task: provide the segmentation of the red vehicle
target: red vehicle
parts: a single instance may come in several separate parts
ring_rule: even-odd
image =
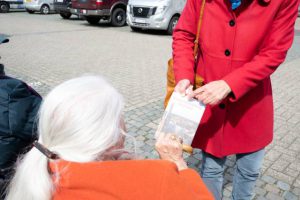
[[[129,0],[72,0],[72,6],[71,13],[83,16],[90,24],[96,24],[101,20],[99,19],[109,20],[112,25],[115,26],[124,26],[126,23],[126,9],[128,1]]]

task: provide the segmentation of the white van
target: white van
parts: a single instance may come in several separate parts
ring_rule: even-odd
[[[175,27],[177,23],[181,13],[186,3],[186,0],[129,0],[127,7],[127,22],[133,31],[136,31],[142,29],[149,29],[166,30],[170,34],[172,34]]]
[[[24,9],[24,7],[23,0],[0,0],[0,13],[5,13],[9,12],[10,9]]]

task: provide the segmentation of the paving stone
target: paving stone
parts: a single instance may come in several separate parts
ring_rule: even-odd
[[[263,165],[265,168],[269,168],[274,162],[266,159],[263,161]]]
[[[156,142],[155,140],[148,140],[145,142],[149,145],[154,147]]]
[[[231,198],[229,197],[223,197],[222,200],[231,200]]]
[[[265,187],[266,190],[275,194],[279,194],[280,190],[279,188],[274,185],[267,184]]]
[[[279,196],[277,195],[279,194],[275,194],[271,192],[268,192],[266,196],[266,199],[271,200],[284,200],[284,198]]]
[[[235,171],[235,168],[229,168],[225,171],[228,173],[233,176]]]
[[[149,145],[145,144],[140,148],[146,152],[150,152],[154,147],[155,146],[151,146]]]
[[[293,192],[296,196],[300,196],[300,188],[295,188],[292,190],[292,194]]]
[[[298,179],[295,180],[294,186],[300,188],[300,180],[298,176]]]
[[[227,165],[225,166],[234,167],[235,165],[235,160],[231,159],[227,159],[225,164]]]
[[[271,165],[271,168],[277,171],[281,171],[280,172],[284,171],[284,170],[290,163],[284,160],[280,160],[280,159],[278,160]]]
[[[136,140],[140,141],[144,141],[145,139],[146,138],[142,135],[138,135],[140,136],[136,137]]]
[[[255,187],[254,192],[258,195],[263,196],[268,192],[264,189],[259,187]]]
[[[224,189],[223,192],[223,196],[228,198],[231,197],[231,191],[230,191],[226,189]]]
[[[190,165],[187,166],[192,169],[193,169],[199,173],[200,174],[198,166],[190,164]]]
[[[195,157],[190,156],[189,158],[188,156],[187,162],[192,165],[196,165],[195,166],[199,164],[200,161],[199,160],[194,158]]]
[[[284,170],[284,173],[292,177],[297,177],[300,173],[300,172],[292,169],[288,167],[288,168]]]
[[[293,163],[290,163],[292,164],[288,167],[290,168],[297,171],[300,171],[300,161],[295,161],[295,159]]]
[[[226,189],[231,192],[232,192],[233,188],[232,183],[230,183],[226,185]]]
[[[285,191],[290,190],[291,186],[290,188],[290,185],[281,181],[278,181],[277,184],[278,188],[280,188],[280,189]]]
[[[201,153],[197,152],[199,153],[195,153],[194,152],[193,157],[198,160],[202,160],[202,153]]]
[[[300,151],[300,144],[297,142],[294,143],[288,147],[288,149],[295,152],[296,153]]]
[[[275,161],[280,157],[282,153],[275,151],[269,151],[265,156],[266,159],[271,161]]]
[[[258,195],[256,198],[253,199],[258,200],[266,200],[268,199],[263,196]]]
[[[224,175],[224,179],[229,180],[227,181],[232,182],[233,178],[234,177],[230,174],[227,173]]]
[[[288,155],[283,154],[280,158],[281,159],[287,161],[291,163],[294,161],[295,161],[295,157]]]
[[[260,170],[260,174],[264,174],[268,169],[266,166],[262,165]]]
[[[158,126],[159,125],[152,122],[150,124],[149,122],[146,126],[150,128],[156,129]]]
[[[275,179],[280,180],[287,183],[292,185],[295,180],[296,177],[292,177],[285,174],[281,172],[275,171],[277,170],[268,169],[265,174],[271,176]]]
[[[261,179],[267,183],[272,184],[274,184],[276,181],[277,180],[270,176],[262,176]]]
[[[267,183],[265,182],[264,182],[260,177],[256,182],[256,186],[258,187],[262,187]]]
[[[299,200],[297,196],[294,194],[288,191],[286,191],[285,193],[284,191],[283,197],[284,195],[284,199],[289,200]]]

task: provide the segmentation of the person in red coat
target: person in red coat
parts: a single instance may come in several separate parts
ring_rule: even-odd
[[[205,182],[214,195],[216,199],[221,199],[224,167],[226,156],[235,154],[237,159],[233,182],[232,199],[250,199],[260,170],[264,154],[264,148],[273,140],[273,109],[272,90],[270,76],[285,59],[288,49],[291,47],[294,35],[294,24],[297,16],[299,0],[207,0],[205,5],[202,25],[200,34],[198,58],[196,62],[198,74],[204,78],[205,82],[204,86],[193,91],[188,90],[193,83],[194,77],[194,65],[193,48],[196,35],[202,0],[188,0],[184,10],[173,34],[173,46],[174,72],[177,85],[175,91],[198,99],[207,105],[206,110],[200,124],[192,145],[203,150],[203,163],[201,169],[201,174]]]

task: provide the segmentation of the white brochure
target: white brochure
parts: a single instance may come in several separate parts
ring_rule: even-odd
[[[183,138],[183,143],[187,145],[191,145],[196,132],[205,109],[205,105],[202,103],[194,99],[188,100],[187,97],[183,97],[178,93],[174,92],[171,97],[167,107],[164,113],[156,133],[156,138],[158,138],[159,134],[173,133]]]

